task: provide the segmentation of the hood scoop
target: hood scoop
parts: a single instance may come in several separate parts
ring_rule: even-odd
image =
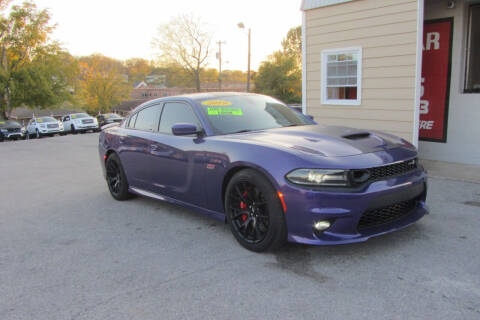
[[[371,134],[367,132],[362,132],[360,133],[356,133],[342,136],[342,138],[352,140],[359,140],[369,138]]]

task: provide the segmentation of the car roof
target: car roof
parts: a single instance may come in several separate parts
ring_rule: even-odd
[[[180,95],[159,98],[150,100],[143,103],[132,110],[131,113],[135,112],[137,110],[142,108],[147,105],[154,103],[166,102],[171,101],[186,101],[190,102],[194,104],[198,101],[206,99],[215,99],[228,97],[235,96],[264,96],[259,94],[254,93],[240,92],[205,92],[203,93],[195,93]]]

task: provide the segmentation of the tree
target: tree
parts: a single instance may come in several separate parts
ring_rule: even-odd
[[[146,76],[150,74],[154,69],[153,63],[147,60],[140,58],[132,58],[125,61],[126,72],[128,76],[129,83],[133,83],[144,80]]]
[[[49,37],[54,28],[49,24],[50,16],[47,10],[38,10],[35,4],[31,2],[26,2],[21,5],[12,6],[9,14],[5,16],[3,12],[10,1],[0,0],[0,109],[4,116],[8,119],[13,108],[23,105],[42,108],[54,106],[60,104],[62,99],[70,99],[70,93],[75,76],[70,72],[74,70],[74,62],[67,58],[67,54],[63,52],[57,43],[51,41]],[[68,62],[67,65],[59,62]]]
[[[301,46],[301,26],[289,29],[286,37],[282,42],[283,50],[274,52],[267,60],[261,63],[258,72],[255,76],[255,91],[274,96],[288,103],[297,103],[301,102],[302,73],[301,66],[302,53]]]
[[[128,83],[122,62],[99,54],[93,54],[95,55],[79,58],[80,77],[78,94],[87,111],[93,113],[104,113],[109,111],[112,106],[116,105],[129,98],[131,87]]]
[[[289,30],[285,39],[283,39],[282,44],[283,51],[286,55],[293,56],[296,60],[298,65],[301,66],[302,60],[301,62],[302,56],[302,45],[301,30],[301,26],[297,26]]]
[[[151,43],[159,52],[160,61],[167,64],[172,64],[180,66],[190,74],[194,81],[197,91],[200,91],[200,87],[201,69],[207,65],[207,59],[210,53],[211,39],[210,33],[206,30],[206,25],[197,17],[193,15],[181,15],[172,19],[166,24],[160,26],[158,30],[158,35]]]
[[[273,96],[287,103],[297,103],[301,102],[301,81],[302,77],[301,72],[294,57],[287,55],[280,51],[277,51],[269,57],[267,61],[262,62],[256,75],[255,80],[255,88],[256,92],[262,93]]]

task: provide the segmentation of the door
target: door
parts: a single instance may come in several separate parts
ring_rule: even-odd
[[[125,134],[119,136],[119,155],[127,177],[130,186],[139,188],[143,190],[152,191],[151,162],[151,142],[156,133],[162,108],[161,104],[156,104],[145,107],[133,114],[130,118],[128,123],[123,131]]]
[[[205,157],[202,149],[203,139],[195,135],[189,136],[173,136],[172,131],[173,124],[184,123],[194,124],[200,129],[201,125],[191,106],[185,103],[179,102],[168,102],[164,106],[160,121],[159,129],[159,133],[154,136],[154,140],[151,147],[153,188],[155,193],[163,195],[199,206],[206,207],[206,201],[204,183],[203,179],[205,172]]]
[[[32,118],[28,124],[27,128],[27,132],[32,135],[36,133],[36,120],[33,119]]]

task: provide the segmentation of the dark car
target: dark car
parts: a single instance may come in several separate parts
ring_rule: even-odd
[[[17,122],[12,120],[0,120],[0,141],[3,141],[7,139],[15,140],[24,138],[25,136],[25,131],[23,127]]]
[[[127,200],[133,193],[177,204],[229,223],[232,233],[241,245],[255,252],[277,248],[287,241],[315,245],[343,244],[362,241],[409,226],[428,213],[425,203],[427,188],[427,175],[417,160],[417,149],[404,139],[382,132],[335,126],[318,125],[275,99],[261,95],[241,93],[207,93],[157,99],[145,103],[133,110],[121,125],[107,128],[99,135],[99,150],[102,168],[111,194],[116,200]]]
[[[121,116],[117,114],[113,113],[109,113],[105,114],[102,114],[97,116],[97,119],[100,127],[102,127],[102,126],[114,123],[120,123],[122,122],[124,118]]]

